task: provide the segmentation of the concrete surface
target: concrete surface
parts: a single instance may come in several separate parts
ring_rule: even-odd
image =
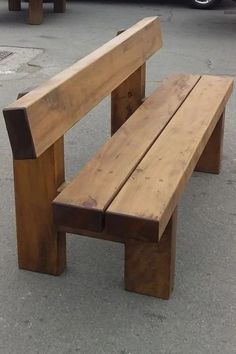
[[[0,354],[68,353],[97,354],[103,353],[110,354],[236,354],[236,246],[235,242],[236,226],[236,132],[235,110],[236,98],[235,92],[227,109],[223,170],[220,176],[194,174],[179,207],[179,215],[175,290],[170,301],[164,301],[149,297],[129,293],[123,290],[123,249],[121,245],[74,236],[68,236],[68,269],[62,276],[55,278],[50,276],[17,270],[13,184],[11,154],[3,118],[0,121],[0,341]],[[128,27],[144,16],[160,15],[164,39],[164,47],[148,64],[148,92],[164,77],[174,72],[185,72],[236,75],[236,16],[224,16],[224,10],[233,8],[233,2],[225,1],[219,9],[212,11],[193,11],[179,1],[173,2],[127,2],[119,3],[87,1],[69,2],[67,13],[54,15],[50,4],[45,5],[44,25],[31,27],[25,23],[27,17],[26,12],[8,13],[6,0],[0,2],[0,46],[31,48],[42,50],[28,64],[16,61],[15,73],[0,73],[0,104],[1,108],[12,102],[20,91],[45,80],[113,37],[118,29]],[[109,99],[107,99],[84,120],[66,135],[66,160],[67,176],[72,177],[109,135]]]

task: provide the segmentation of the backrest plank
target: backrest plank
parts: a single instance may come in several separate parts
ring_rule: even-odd
[[[102,231],[104,220],[104,213],[106,209],[115,197],[140,161],[160,134],[201,77],[190,75],[180,75],[174,76],[165,81],[134,113],[121,127],[113,136],[96,154],[87,164],[68,186],[62,191],[54,201],[53,205],[55,218],[59,225],[65,228],[74,226],[74,230],[79,230],[84,229],[92,231]]]
[[[228,99],[232,91],[233,79],[210,76],[203,76],[160,136],[150,149],[106,211],[105,222],[105,230],[116,235],[130,235],[128,237],[149,239],[151,242],[160,239],[182,193],[216,125],[224,110]]]
[[[36,158],[58,139],[89,111],[136,70],[153,54],[161,47],[162,43],[159,19],[156,16],[144,19],[87,56],[17,101],[4,110],[4,114],[14,156],[15,159]]]

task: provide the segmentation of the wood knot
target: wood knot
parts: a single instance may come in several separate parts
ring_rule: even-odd
[[[96,200],[91,197],[87,197],[89,198],[85,201],[84,201],[82,205],[89,208],[93,208],[97,206],[97,204]]]

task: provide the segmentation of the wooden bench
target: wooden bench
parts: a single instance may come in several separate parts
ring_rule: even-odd
[[[42,23],[43,19],[43,0],[28,0],[29,2],[29,23],[33,25],[37,25]],[[66,0],[53,0],[54,6],[54,12],[61,13],[65,12],[66,8]],[[8,0],[8,7],[9,11],[20,11],[21,9],[21,0]]]
[[[219,174],[221,157],[225,107],[232,90],[233,82],[232,78],[192,75],[175,75],[163,82],[150,97],[145,99],[145,61],[163,45],[158,17],[144,19],[86,57],[34,90],[19,99],[4,110],[4,115],[13,153],[19,268],[58,275],[64,270],[66,263],[65,232],[124,243],[125,247],[125,288],[131,291],[168,299],[173,288],[175,261],[176,223],[176,211],[178,203],[188,181],[194,170]],[[111,92],[111,126],[112,136],[70,183],[65,183],[63,136],[80,119]]]

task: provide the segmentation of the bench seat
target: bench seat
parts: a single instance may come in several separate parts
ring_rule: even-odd
[[[54,201],[53,205],[54,209],[55,220],[60,230],[80,233],[80,229],[85,230],[100,232],[104,230],[104,215],[106,210],[137,166],[178,109],[194,87],[200,78],[200,76],[188,75],[178,75],[166,80],[133,114],[95,155],[75,178],[59,195]]]
[[[108,142],[103,146],[74,179],[59,195],[53,202],[55,221],[60,231],[79,233],[85,230],[98,233],[105,231],[107,235],[115,235],[121,239],[132,238],[155,242],[159,241],[176,207],[182,193],[219,120],[223,113],[225,105],[232,91],[232,79],[228,78],[209,76],[180,75],[169,79],[158,88],[136,111]]]

